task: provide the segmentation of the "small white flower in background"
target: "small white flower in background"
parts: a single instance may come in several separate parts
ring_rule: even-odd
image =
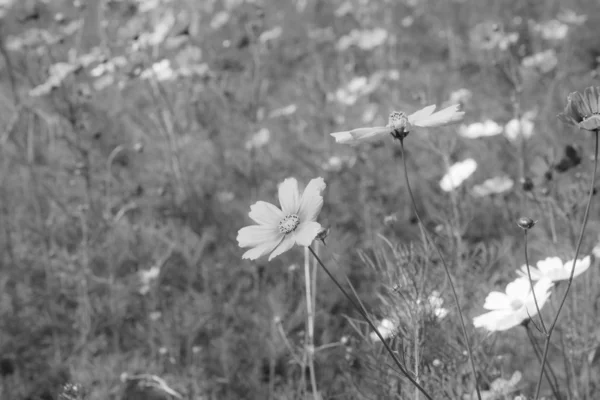
[[[588,17],[585,15],[578,15],[572,10],[565,9],[567,10],[561,10],[557,16],[557,19],[562,22],[573,25],[578,25],[578,26],[582,25],[587,21]]]
[[[454,190],[460,186],[467,179],[474,173],[477,168],[477,162],[473,159],[470,158],[463,161],[455,163],[451,166],[440,182],[440,186],[443,191],[449,192]]]
[[[364,108],[364,112],[362,114],[361,119],[362,123],[368,124],[372,122],[375,118],[377,114],[378,108],[377,104],[371,103]]]
[[[489,294],[486,299],[483,307],[491,311],[473,319],[474,326],[478,328],[484,328],[490,331],[503,331],[519,325],[524,321],[536,315],[537,311],[533,294],[528,278],[524,277],[520,277],[506,286],[506,293],[494,291]],[[535,295],[540,311],[550,295],[550,290],[554,284],[547,278],[541,278],[534,286]]]
[[[553,282],[569,279],[573,265],[573,259],[563,263],[559,257],[548,257],[548,258],[538,261],[535,268],[530,266],[531,279],[535,281],[546,278]],[[586,256],[585,258],[577,260],[574,273],[574,278],[586,271],[590,267],[591,261],[591,256]],[[520,276],[528,277],[527,266],[523,265],[517,272]]]
[[[401,21],[401,25],[406,28],[407,28],[413,25],[414,21],[414,17],[410,16],[405,16]]]
[[[343,3],[335,10],[334,15],[339,18],[340,18],[346,15],[351,14],[354,9],[354,5],[351,2],[347,1]]]
[[[278,108],[269,112],[268,117],[269,118],[275,118],[293,115],[297,111],[297,107],[294,103],[284,107]]]
[[[472,191],[473,195],[477,197],[482,197],[494,194],[500,194],[504,192],[509,191],[514,185],[514,181],[506,176],[500,176],[492,178],[486,180],[481,184],[473,186]]]
[[[395,130],[400,130],[407,132],[416,128],[431,128],[444,126],[460,122],[464,116],[464,112],[458,111],[460,106],[456,105],[451,106],[434,113],[436,105],[430,105],[408,116],[402,112],[394,112],[390,114],[387,125],[367,128],[359,128],[348,131],[335,132],[330,134],[335,138],[337,143],[354,145],[366,142],[370,142],[378,140],[390,134]]]
[[[516,141],[520,138],[528,139],[533,135],[534,131],[534,124],[533,120],[537,113],[534,111],[531,111],[524,113],[520,121],[516,118],[511,120],[505,125],[504,129],[504,133],[510,141]]]
[[[566,38],[569,30],[569,26],[559,21],[559,20],[554,19],[541,23],[535,24],[533,28],[534,31],[538,32],[543,39],[553,41],[560,41]]]
[[[229,17],[230,17],[229,13],[225,11],[221,11],[217,13],[216,13],[212,19],[210,23],[210,27],[214,30],[217,30],[223,26],[229,21]]]
[[[229,191],[220,191],[218,192],[217,193],[217,199],[218,199],[220,203],[227,203],[231,201],[235,198],[235,194],[233,192]]]
[[[354,45],[359,47],[364,50],[371,50],[383,44],[388,37],[388,32],[381,28],[376,28],[372,30],[354,30],[350,32],[350,34],[342,36],[335,47],[340,51],[344,51]]]
[[[470,101],[472,97],[472,92],[469,90],[465,88],[461,88],[452,92],[448,101],[449,104],[464,104]]]
[[[237,236],[238,245],[243,248],[252,247],[243,254],[242,258],[253,260],[270,253],[268,261],[290,249],[296,244],[303,246],[309,246],[322,228],[316,219],[323,205],[322,193],[326,186],[323,178],[317,178],[310,181],[301,196],[298,187],[298,181],[294,178],[289,178],[279,185],[278,194],[281,209],[270,203],[259,201],[251,206],[250,217],[257,225],[248,226],[240,229]]]
[[[488,119],[487,121],[474,123],[467,125],[462,125],[459,129],[459,135],[466,138],[474,139],[476,138],[493,136],[501,134],[504,128],[498,124],[494,121]]]
[[[259,37],[259,41],[263,44],[267,42],[272,41],[280,37],[283,31],[283,29],[279,26],[277,26],[272,29],[263,32]]]
[[[266,128],[262,128],[257,132],[246,142],[245,147],[247,150],[256,149],[263,147],[269,143],[270,137],[270,131]]]
[[[383,339],[387,339],[392,337],[396,335],[396,325],[391,319],[383,318],[377,326],[377,329],[383,338]],[[369,336],[372,341],[380,341],[380,339],[375,332],[371,332]]]
[[[493,381],[490,385],[490,390],[483,390],[480,392],[482,400],[498,400],[508,398],[507,396],[518,389],[516,387],[522,378],[522,373],[519,371],[515,371],[510,379],[498,378]],[[477,400],[477,393],[474,392],[470,395],[467,394],[463,395],[463,400]]]
[[[159,311],[154,311],[149,314],[150,321],[156,321],[160,319],[162,315],[163,314]]]
[[[431,312],[439,319],[443,319],[448,314],[448,310],[443,307],[444,301],[441,297],[439,291],[433,291],[428,298],[429,307]]]
[[[140,77],[142,79],[156,79],[159,81],[172,80],[176,75],[170,64],[170,60],[164,59],[155,63],[149,68],[141,72]]]
[[[597,258],[600,259],[600,243],[599,243],[592,249],[592,253],[596,259]]]
[[[555,49],[550,49],[545,51],[536,53],[530,56],[523,58],[522,63],[523,67],[532,69],[536,69],[543,74],[548,73],[555,69],[558,63],[558,60]]]
[[[138,271],[141,286],[138,292],[143,295],[147,294],[150,290],[150,287],[153,281],[154,281],[159,277],[160,271],[160,267],[154,266],[147,270],[142,270]]]

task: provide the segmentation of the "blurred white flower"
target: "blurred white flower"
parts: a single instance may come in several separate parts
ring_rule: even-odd
[[[429,307],[431,312],[439,319],[443,319],[448,314],[449,310],[443,307],[444,301],[440,295],[439,291],[433,291],[428,298]]]
[[[297,112],[297,107],[294,103],[284,107],[278,108],[269,112],[268,117],[269,118],[275,118],[292,115]]]
[[[277,26],[269,30],[263,32],[259,37],[259,41],[264,44],[265,43],[276,39],[280,37],[283,31],[283,29],[279,26]]]
[[[462,125],[459,129],[459,135],[466,138],[474,139],[476,138],[494,136],[500,134],[503,130],[502,126],[501,126],[494,121],[489,119],[483,122],[478,122],[467,125]]]
[[[350,32],[350,34],[342,36],[335,47],[340,51],[345,51],[354,44],[364,50],[371,50],[383,44],[388,38],[388,32],[382,28],[376,28],[371,30],[354,30]]]
[[[428,128],[445,126],[461,121],[464,116],[464,112],[458,111],[459,105],[454,105],[434,113],[436,106],[430,105],[408,116],[404,113],[395,111],[390,114],[387,125],[383,126],[364,128],[359,128],[348,131],[335,132],[330,134],[335,138],[337,143],[355,145],[364,142],[369,142],[378,140],[386,136],[396,130],[400,130],[406,133],[416,128]]]
[[[389,319],[385,318],[380,321],[377,327],[377,329],[384,340],[394,336],[397,332],[396,331],[396,324]],[[371,332],[369,336],[372,341],[380,341],[380,339],[375,332]]]
[[[351,14],[354,8],[354,5],[349,1],[347,1],[343,3],[335,10],[334,15],[338,18],[340,18],[346,15]]]
[[[252,247],[243,254],[242,258],[254,260],[270,252],[269,261],[275,257],[290,249],[296,244],[303,246],[309,246],[321,230],[321,225],[315,221],[323,205],[322,193],[326,186],[323,178],[317,178],[310,181],[301,196],[298,189],[298,181],[294,178],[289,178],[279,185],[278,192],[281,209],[270,203],[260,201],[251,206],[250,217],[257,224],[239,229],[237,238],[238,244],[241,248]]]
[[[170,60],[164,59],[160,61],[155,63],[149,68],[141,72],[140,77],[142,79],[156,79],[159,81],[171,80],[177,75],[171,67]]]
[[[412,16],[405,16],[401,21],[401,25],[406,28],[407,28],[413,25],[414,21],[414,17]]]
[[[567,35],[569,30],[569,26],[556,19],[553,19],[545,22],[538,23],[533,26],[533,30],[539,33],[542,38],[546,40],[557,41],[563,40]]]
[[[154,312],[150,312],[149,317],[151,321],[156,321],[161,318],[162,314],[160,311],[152,311]]]
[[[448,101],[449,104],[464,104],[468,102],[469,102],[472,97],[472,92],[469,90],[465,88],[461,88],[452,92]]]
[[[504,192],[509,191],[514,185],[514,181],[506,176],[500,176],[492,178],[486,180],[481,184],[473,186],[472,191],[474,196],[478,197],[482,197],[494,194],[500,194]]]
[[[537,310],[534,297],[528,278],[520,277],[506,286],[506,293],[494,291],[489,294],[486,299],[483,307],[491,311],[473,319],[474,326],[478,328],[482,327],[490,331],[503,331],[519,325],[524,321],[537,314]],[[535,295],[540,311],[550,295],[550,290],[554,284],[547,278],[541,278],[534,286]]]
[[[230,16],[228,12],[224,11],[220,11],[215,14],[210,23],[210,27],[214,30],[216,30],[220,28],[226,24],[229,20]]]
[[[138,275],[140,280],[140,287],[138,291],[140,294],[144,295],[148,293],[153,282],[159,277],[160,271],[160,267],[154,266],[147,270],[142,270],[138,271]]]
[[[477,168],[477,162],[473,159],[470,158],[456,163],[451,166],[440,182],[440,186],[443,191],[449,192],[454,190],[457,188],[467,179],[474,173]]]
[[[252,136],[245,144],[245,148],[248,150],[261,148],[268,144],[270,137],[270,131],[266,128],[262,128]]]
[[[530,56],[523,58],[522,63],[523,67],[537,70],[541,73],[546,73],[550,72],[555,69],[558,63],[556,52],[553,48],[545,51],[536,53]]]
[[[565,9],[561,10],[557,16],[557,19],[562,22],[573,25],[578,25],[578,26],[582,25],[587,21],[588,17],[585,15],[580,15],[576,14],[573,10]]]
[[[516,141],[520,138],[528,139],[533,135],[534,131],[534,124],[533,120],[536,116],[536,112],[532,111],[523,114],[523,115],[520,121],[516,118],[511,120],[505,125],[504,129],[504,133],[510,141]]]
[[[546,278],[553,282],[569,279],[574,260],[570,260],[564,263],[563,263],[559,257],[548,257],[548,258],[538,261],[535,267],[530,266],[531,279],[536,281],[541,279]],[[575,265],[574,278],[586,271],[590,266],[592,257],[588,256],[582,259],[578,259]],[[528,277],[527,266],[523,265],[517,272],[520,276]]]
[[[231,201],[235,198],[235,194],[233,192],[229,191],[220,191],[218,192],[217,193],[217,199],[218,199],[220,203],[227,203]]]
[[[342,159],[338,156],[331,156],[327,161],[327,162],[322,165],[322,167],[325,171],[332,172],[338,172],[342,169],[343,165],[343,163]]]

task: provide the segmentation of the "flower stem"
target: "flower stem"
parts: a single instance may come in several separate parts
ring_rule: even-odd
[[[534,400],[538,400],[540,392],[544,369],[547,359],[552,334],[555,328],[561,311],[568,295],[573,279],[577,260],[583,239],[589,216],[592,200],[594,193],[594,186],[596,177],[598,162],[599,132],[598,130],[594,131],[595,135],[594,166],[591,180],[588,200],[578,241],[576,247],[575,255],[568,283],[554,319],[546,335],[543,357],[542,357],[540,374],[537,383]]]
[[[539,317],[544,333],[547,334],[548,332],[544,323],[540,310],[537,299],[536,293],[535,293],[533,281],[531,275],[530,267],[528,259],[528,231],[526,228],[524,231],[524,241],[525,247],[524,245],[525,259],[526,267],[529,281],[536,308],[537,314]]]
[[[360,314],[365,320],[381,341],[387,351],[390,355],[401,372],[428,400],[434,400],[425,390],[411,375],[403,366],[387,343],[364,310],[356,302],[341,285],[324,264],[310,245],[308,248],[319,264],[334,283],[350,302],[352,305]]]
[[[314,364],[314,306],[312,301],[311,286],[312,285],[310,271],[310,260],[308,251],[305,251],[304,269],[305,271],[305,289],[307,313],[307,329],[306,346],[305,346],[310,376],[312,391],[314,400],[319,400],[320,398],[318,392]]]
[[[468,353],[471,368],[478,400],[481,400],[481,395],[478,383],[477,374],[472,352],[461,307],[460,306],[458,296],[447,264],[437,244],[431,238],[419,214],[409,181],[407,169],[406,157],[404,149],[403,139],[399,139],[401,150],[401,156],[403,160],[404,177],[408,193],[410,198],[417,218],[427,239],[434,247],[442,263],[453,294],[454,300],[459,314],[461,326]]]
[[[555,374],[550,364],[548,366],[549,374],[548,371],[544,371],[546,377],[551,387],[552,391],[554,395],[557,400],[562,400],[560,393],[557,388],[558,386],[558,382]],[[533,336],[533,332],[530,330],[529,325],[524,325],[528,337],[532,346],[537,359],[541,363],[541,352],[537,345]],[[549,378],[552,377],[552,380]]]

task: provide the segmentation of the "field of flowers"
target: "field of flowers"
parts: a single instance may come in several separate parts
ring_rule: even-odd
[[[324,399],[580,400],[600,398],[600,215],[596,179],[600,122],[600,10],[596,0],[381,0],[6,0],[0,1],[0,384],[0,399],[54,400],[157,399]]]

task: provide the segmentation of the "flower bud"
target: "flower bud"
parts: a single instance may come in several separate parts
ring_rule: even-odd
[[[325,240],[329,234],[330,230],[330,228],[325,228],[323,227],[318,233],[315,239],[322,241],[325,245]]]
[[[531,178],[527,177],[523,177],[520,181],[522,188],[523,191],[528,192],[532,191],[534,187],[534,183]]]
[[[519,227],[525,230],[529,230],[530,229],[537,223],[530,218],[526,217],[522,217],[518,219],[517,224]]]

